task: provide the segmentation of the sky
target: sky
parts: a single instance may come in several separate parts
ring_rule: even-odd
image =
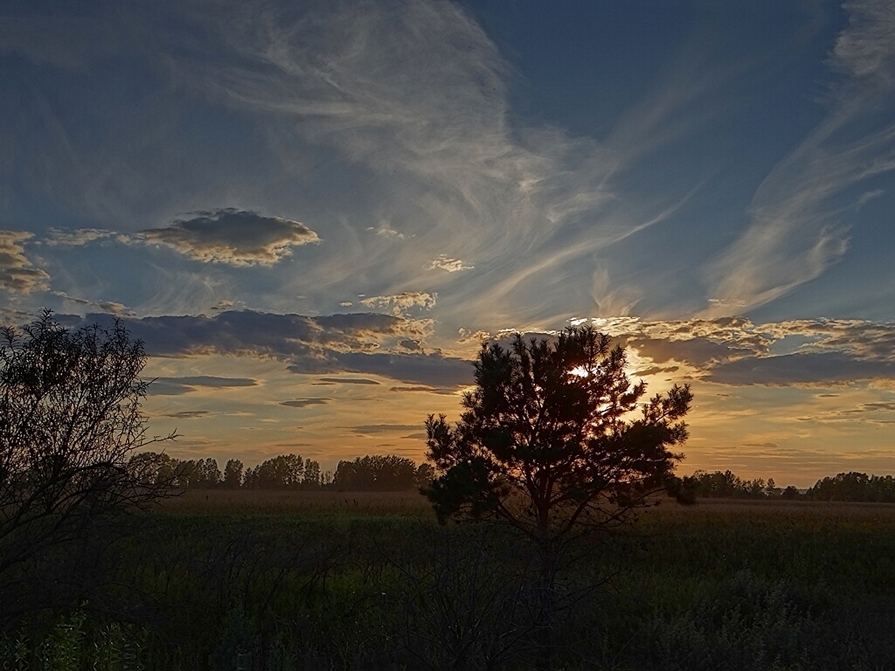
[[[664,0],[544,3],[513,0],[416,0],[31,2],[0,4],[0,317],[5,324],[23,324],[47,307],[70,327],[121,319],[151,355],[143,376],[154,380],[144,407],[153,434],[180,433],[165,451],[178,458],[240,458],[247,464],[292,451],[332,469],[340,459],[387,453],[423,460],[425,417],[432,412],[457,419],[481,341],[519,332],[542,336],[589,321],[628,349],[631,377],[646,380],[650,394],[689,382],[695,395],[680,472],[723,470],[800,486],[842,471],[895,473],[895,2]]]

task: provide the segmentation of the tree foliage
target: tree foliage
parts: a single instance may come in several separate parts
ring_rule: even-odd
[[[247,488],[260,489],[282,489],[293,490],[318,488],[321,484],[321,477],[319,464],[309,459],[303,459],[302,455],[288,454],[274,457],[265,461],[253,468],[248,469],[244,474],[243,486]]]
[[[553,340],[527,340],[517,334],[507,350],[497,342],[483,347],[475,364],[475,390],[464,395],[462,419],[452,428],[443,415],[426,421],[428,454],[440,474],[426,491],[441,521],[458,514],[494,516],[520,529],[543,545],[584,526],[613,524],[624,520],[626,512],[645,502],[647,496],[660,488],[680,456],[669,449],[687,439],[687,427],[681,420],[688,412],[692,396],[688,386],[675,386],[664,396],[658,394],[645,403],[646,383],[631,384],[626,372],[626,354],[620,347],[610,348],[610,338],[589,326],[569,328]]]
[[[238,459],[229,459],[226,463],[223,475],[222,485],[228,489],[237,489],[242,485],[243,479],[244,463]]]
[[[180,460],[165,453],[147,452],[142,452],[132,456],[129,462],[130,470],[143,472],[143,478],[150,482],[166,483],[172,487],[180,489],[211,489],[220,486],[223,481],[223,476],[218,466],[216,459],[210,457],[196,460]]]
[[[426,486],[434,475],[431,466],[427,464],[417,465],[413,460],[395,455],[368,455],[351,461],[343,460],[339,462],[333,477],[333,487],[340,490],[357,491],[404,491]]]
[[[222,487],[228,489],[274,489],[301,490],[316,489],[322,486],[323,480],[319,463],[295,454],[277,455],[252,468],[245,469],[243,462],[238,459],[229,459],[222,474],[215,459],[210,457],[197,460],[180,460],[164,453],[142,452],[131,458],[131,467],[143,469],[151,480],[165,481],[180,489],[212,489]]]
[[[839,474],[819,480],[807,491],[805,497],[811,500],[834,501],[895,502],[895,477],[890,475],[880,476],[857,472],[839,473]]]
[[[161,439],[147,436],[147,425],[140,408],[149,384],[138,377],[147,361],[142,341],[131,339],[126,329],[118,322],[108,330],[95,325],[73,330],[64,327],[46,310],[33,323],[20,329],[5,326],[0,332],[0,574],[49,548],[81,537],[111,513],[153,502],[168,492],[168,483],[150,473],[150,464],[128,465],[128,459],[135,450]]]
[[[537,670],[548,671],[551,665],[553,625],[556,605],[555,580],[568,541],[579,535],[623,523],[634,509],[647,503],[650,494],[661,490],[680,455],[669,450],[687,439],[687,429],[682,420],[689,410],[692,397],[688,386],[674,386],[665,396],[657,395],[644,403],[646,384],[632,384],[626,373],[626,355],[621,347],[610,348],[610,338],[589,326],[569,328],[552,340],[525,339],[518,333],[507,350],[498,343],[484,345],[475,364],[475,390],[464,394],[462,419],[452,428],[443,415],[426,419],[428,458],[435,463],[438,475],[425,490],[441,522],[457,515],[496,519],[523,531],[536,545],[539,567],[536,594]]]
[[[698,470],[691,475],[680,478],[673,476],[669,478],[666,484],[668,492],[681,503],[690,504],[695,503],[697,498],[771,499],[782,498],[784,492],[776,484],[773,478],[768,479],[758,478],[752,480],[742,479],[729,470],[710,472]],[[799,492],[792,487],[785,495],[792,499],[792,491]]]

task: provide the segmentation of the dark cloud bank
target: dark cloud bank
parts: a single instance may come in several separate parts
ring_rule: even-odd
[[[424,334],[420,322],[390,315],[366,313],[311,317],[293,314],[276,314],[247,311],[227,311],[211,316],[163,316],[121,320],[133,336],[143,340],[150,356],[176,357],[209,353],[273,357],[285,361],[292,372],[308,374],[359,373],[386,376],[405,383],[448,387],[472,384],[473,368],[469,361],[440,354],[396,353],[388,350],[410,337],[418,338]],[[236,386],[231,378],[179,378],[162,381],[162,390],[154,393],[182,394],[201,383],[207,386]],[[110,325],[114,317],[106,314],[89,314],[81,321]],[[359,378],[329,377],[320,381],[337,383],[358,383]],[[213,380],[229,380],[215,385]],[[364,378],[363,383],[377,383]]]
[[[242,311],[224,311],[211,316],[164,316],[122,320],[134,336],[143,340],[150,356],[178,357],[209,353],[271,357],[282,360],[292,372],[319,376],[317,384],[380,384],[375,380],[355,375],[386,376],[409,386],[393,388],[420,391],[442,391],[473,383],[472,362],[439,352],[407,351],[401,344],[411,338],[417,343],[429,335],[430,322],[394,315],[365,313],[310,316]],[[778,324],[755,327],[747,323],[735,325],[694,321],[690,333],[678,322],[673,324],[651,323],[639,332],[618,334],[613,341],[650,359],[663,371],[680,375],[674,363],[690,365],[701,380],[727,385],[808,386],[833,385],[862,380],[895,380],[895,354],[890,323],[815,323],[813,331],[804,324]],[[153,393],[170,394],[186,393],[198,386],[234,386],[254,384],[253,380],[193,377],[157,380]],[[774,355],[773,343],[794,333],[811,333],[813,340],[794,352]],[[84,318],[62,316],[67,324],[90,323],[111,324],[113,315],[93,313]],[[299,399],[286,404],[302,408],[315,402]],[[546,334],[528,334],[539,338]]]
[[[250,378],[233,378],[209,376],[190,376],[188,377],[163,377],[155,379],[150,386],[149,393],[156,395],[180,395],[195,391],[197,387],[226,388],[257,386],[258,382]]]

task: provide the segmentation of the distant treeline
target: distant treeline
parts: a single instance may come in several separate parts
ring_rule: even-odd
[[[668,491],[683,503],[691,503],[700,498],[763,499],[872,502],[895,502],[895,476],[879,476],[856,472],[842,473],[818,480],[814,486],[803,492],[791,485],[784,488],[778,487],[772,478],[766,481],[760,478],[752,480],[741,479],[729,470],[723,472],[717,471],[711,473],[701,470],[682,478],[674,476],[669,480]]]
[[[295,454],[279,455],[247,469],[241,460],[229,459],[221,471],[215,458],[180,460],[163,453],[145,452],[132,456],[131,465],[152,473],[157,482],[168,482],[177,487],[188,489],[332,490],[343,491],[407,491],[426,486],[435,476],[434,468],[428,463],[417,464],[411,459],[394,455],[369,455],[349,461],[340,460],[335,471],[322,471],[318,462]],[[895,502],[895,477],[870,475],[858,472],[843,473],[818,480],[815,485],[804,492],[791,485],[784,488],[778,487],[773,479],[741,479],[729,470],[710,472],[699,470],[688,477],[671,476],[667,483],[668,492],[684,504],[707,498],[877,502]]]
[[[240,459],[229,459],[221,471],[216,459],[180,460],[163,453],[145,452],[136,455],[130,460],[131,467],[149,475],[156,482],[166,482],[175,487],[187,489],[254,489],[277,490],[309,490],[328,489],[340,491],[401,491],[417,489],[429,483],[434,476],[434,467],[425,463],[418,466],[413,460],[395,455],[370,455],[350,461],[340,461],[335,471],[322,471],[318,462],[295,454],[279,455],[263,462],[252,468],[246,468]]]

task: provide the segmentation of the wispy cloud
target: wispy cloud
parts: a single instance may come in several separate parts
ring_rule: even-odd
[[[381,237],[401,240],[405,238],[405,235],[385,225],[382,225],[378,227],[368,227],[367,230],[372,232]]]
[[[456,389],[446,388],[441,388],[422,385],[417,385],[415,386],[394,386],[389,389],[390,392],[410,393],[425,393],[447,395],[456,395]]]
[[[121,235],[109,230],[90,228],[67,230],[55,228],[50,228],[47,235],[41,242],[46,245],[51,247],[60,246],[83,246],[91,242],[116,237],[117,239]],[[126,240],[122,237],[122,241]]]
[[[883,426],[895,424],[895,402],[888,401],[876,401],[847,405],[834,409],[825,408],[823,412],[817,412],[797,417],[797,421],[823,423],[857,423]]]
[[[875,175],[895,169],[895,127],[890,116],[875,117],[878,106],[895,86],[895,25],[891,3],[884,0],[861,0],[843,5],[850,16],[849,25],[838,36],[829,62],[845,78],[832,86],[828,116],[814,131],[773,169],[755,193],[749,211],[751,222],[743,235],[706,268],[711,287],[709,315],[740,313],[777,299],[804,283],[816,278],[845,254],[849,246],[847,224],[842,222],[844,213],[867,201],[867,193],[846,206],[836,202],[846,189]]]
[[[318,383],[327,385],[331,384],[368,385],[379,385],[380,383],[374,380],[364,378],[342,377],[323,377],[318,379]]]
[[[328,287],[345,287],[362,275],[368,292],[457,289],[463,295],[439,307],[445,319],[459,319],[471,311],[490,316],[490,302],[519,317],[535,311],[532,301],[513,295],[509,301],[491,291],[497,279],[536,266],[540,277],[594,272],[585,258],[574,269],[562,252],[569,250],[579,259],[617,241],[656,218],[669,203],[624,203],[609,183],[620,159],[595,140],[547,127],[512,128],[507,85],[514,75],[494,44],[463,8],[448,2],[327,3],[316,8],[313,22],[300,12],[270,6],[263,12],[237,10],[208,29],[239,58],[213,60],[180,54],[173,60],[176,71],[214,99],[270,119],[271,133],[294,143],[296,135],[318,150],[325,146],[362,172],[377,191],[354,203],[340,203],[350,224],[375,235],[357,236],[357,228],[325,270]],[[539,283],[539,304],[556,304],[564,292],[561,281]],[[395,258],[392,241],[405,237],[400,256]]]
[[[376,296],[365,298],[360,301],[365,307],[372,308],[387,309],[397,316],[401,316],[406,315],[408,311],[414,308],[429,310],[435,306],[438,294],[425,292],[403,292],[399,294],[384,296]]]
[[[404,432],[418,429],[422,426],[419,424],[370,424],[368,425],[362,425],[346,427],[356,434],[363,435],[370,435],[399,432]]]
[[[895,361],[875,361],[857,360],[843,353],[804,353],[758,358],[744,358],[733,361],[725,361],[711,367],[705,380],[730,385],[803,386],[834,386],[853,382],[858,380],[895,379]]]
[[[64,302],[87,307],[112,314],[121,315],[136,316],[135,312],[127,308],[127,306],[121,303],[112,301],[93,301],[86,299],[70,296],[64,292],[60,291],[53,291],[52,294],[62,299]]]
[[[430,261],[427,267],[430,269],[440,269],[451,273],[473,269],[475,266],[468,265],[459,259],[449,258],[445,255],[440,255],[439,257]]]
[[[280,405],[288,407],[298,408],[302,408],[317,405],[326,405],[333,399],[324,397],[319,397],[317,398],[311,398],[297,399],[280,402]]]
[[[886,85],[892,83],[892,76],[895,71],[895,9],[889,0],[858,0],[851,2],[847,2],[842,6],[849,14],[849,27],[837,37],[833,52],[833,64],[857,78],[881,78]]]
[[[192,410],[190,411],[179,411],[168,413],[163,413],[158,416],[176,419],[194,419],[206,417],[210,414],[210,411],[204,410]]]
[[[73,122],[46,103],[46,123],[27,122],[35,137],[46,136],[43,125],[53,127],[51,171],[40,187],[96,228],[54,232],[46,238],[46,246],[75,246],[110,238],[105,228],[118,228],[127,239],[163,245],[189,259],[216,264],[211,278],[189,276],[187,264],[166,263],[161,276],[128,284],[146,287],[146,299],[120,298],[143,313],[194,313],[214,301],[216,289],[266,310],[294,310],[290,297],[302,295],[309,311],[326,312],[340,297],[423,291],[440,295],[439,318],[447,327],[497,328],[567,317],[570,284],[594,285],[575,300],[602,311],[631,309],[638,292],[604,292],[596,253],[662,220],[673,197],[628,198],[618,168],[666,140],[658,137],[670,117],[683,118],[704,89],[695,66],[672,88],[682,93],[680,100],[664,100],[657,117],[648,102],[612,135],[615,147],[547,125],[521,127],[510,106],[510,86],[519,76],[462,3],[433,1],[224,3],[210,13],[202,2],[184,1],[169,13],[120,8],[101,22],[98,9],[86,21],[70,19],[85,33],[53,41],[64,22],[19,21],[12,49],[38,62],[83,69],[94,86],[90,64],[113,53],[121,63],[139,62],[155,79],[139,105],[117,100],[115,134],[98,144],[92,131],[101,122],[84,113]],[[252,302],[251,288],[232,280],[232,267],[271,266],[279,295]],[[299,275],[281,260],[316,238],[325,240]],[[164,226],[173,214],[207,207],[209,203],[235,205],[240,209],[199,212]],[[218,161],[219,136],[237,117],[240,127]],[[197,108],[210,120],[196,133],[180,132]],[[86,269],[64,289],[71,295],[86,294]],[[273,213],[302,212],[282,219],[249,214],[261,206]]]
[[[25,255],[23,243],[33,237],[33,233],[21,231],[0,230],[0,289],[15,293],[27,294],[36,291],[47,289],[49,285],[50,276],[40,268],[35,268]]]
[[[257,380],[249,378],[232,378],[202,375],[204,376],[170,377],[163,377],[153,380],[149,387],[149,393],[155,395],[180,395],[189,393],[203,387],[207,388],[224,389],[243,387],[253,387],[259,384]]]

